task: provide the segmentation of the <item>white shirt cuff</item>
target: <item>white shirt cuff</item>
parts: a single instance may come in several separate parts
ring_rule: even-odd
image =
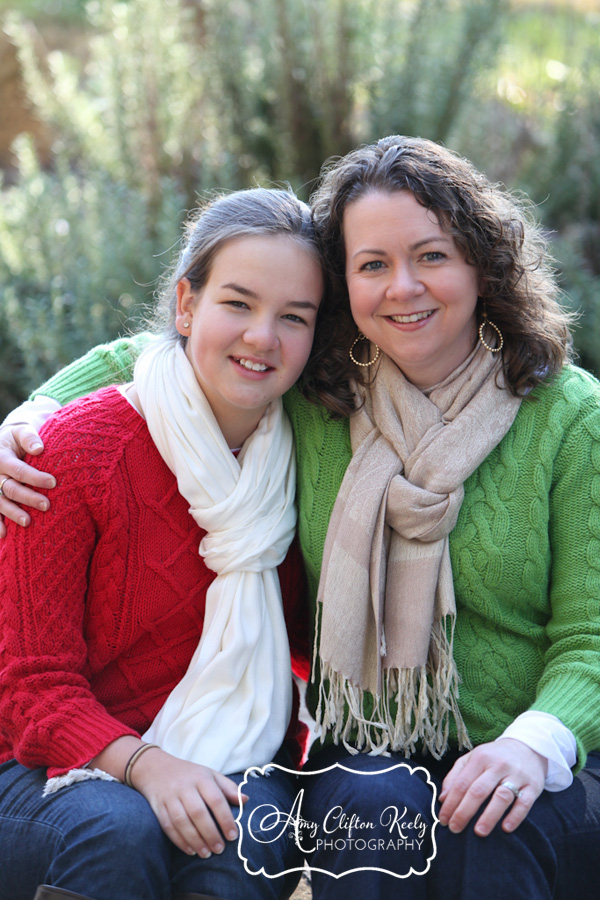
[[[518,740],[547,759],[548,767],[544,788],[554,792],[563,790],[571,785],[573,781],[572,767],[577,763],[577,748],[574,734],[554,715],[539,711],[526,711],[517,717],[505,730],[499,738],[510,738]]]
[[[47,419],[55,412],[61,408],[61,404],[51,398],[39,395],[33,400],[27,400],[7,415],[0,427],[11,426],[15,426],[19,424],[28,424],[38,432]]]

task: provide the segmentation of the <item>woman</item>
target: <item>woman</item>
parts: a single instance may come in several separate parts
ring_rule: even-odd
[[[93,897],[99,900],[215,896],[278,897],[287,892],[284,878],[250,877],[238,854],[236,816],[238,785],[248,767],[300,762],[303,734],[294,709],[287,623],[296,673],[308,672],[302,632],[304,598],[302,568],[296,551],[287,552],[295,531],[293,442],[280,397],[300,378],[310,354],[324,286],[320,255],[309,208],[289,192],[256,189],[219,197],[189,223],[186,242],[161,294],[161,338],[152,342],[138,359],[131,384],[94,393],[58,412],[44,428],[45,451],[58,480],[48,515],[35,514],[29,530],[10,525],[1,549],[0,678],[0,841],[2,845],[1,898]],[[282,875],[294,844],[262,845],[257,841],[244,844],[250,872]],[[276,770],[246,786],[247,809],[294,793],[294,778]]]
[[[303,818],[321,824],[332,809],[343,810],[347,822],[373,823],[391,799],[406,806],[407,820],[428,827],[434,859],[422,848],[341,848],[323,840],[310,857],[314,897],[336,897],[351,891],[374,897],[595,897],[595,875],[590,869],[600,834],[598,797],[600,598],[597,552],[600,517],[600,391],[594,378],[570,365],[568,319],[558,306],[544,242],[523,209],[464,160],[430,141],[392,136],[331,164],[312,203],[326,247],[329,268],[339,280],[337,322],[330,359],[339,387],[352,383],[356,396],[329,405],[347,418],[337,420],[293,391],[285,400],[297,440],[299,529],[311,592],[318,601],[316,659],[310,704],[323,726],[326,747],[313,753],[310,768],[342,767],[307,779]],[[397,764],[407,759],[413,766],[425,766],[440,793],[435,826],[430,784]],[[68,372],[43,390],[59,400],[74,375]],[[94,375],[93,359],[75,371]],[[387,766],[392,770],[374,778],[364,777]],[[330,877],[350,869],[361,869],[338,880]],[[2,470],[14,479],[14,463]]]
[[[455,155],[428,141],[392,136],[331,164],[312,203],[331,269],[347,282],[347,294],[339,289],[339,347],[348,346],[361,405],[347,424],[328,425],[306,404],[291,417],[298,436],[300,531],[308,573],[315,577],[323,553],[319,591],[318,668],[314,674],[317,716],[338,745],[314,757],[319,768],[337,761],[363,772],[373,765],[373,757],[352,750],[393,751],[427,767],[441,788],[436,856],[427,874],[402,884],[401,897],[592,896],[597,888],[589,864],[599,837],[598,772],[600,675],[600,575],[597,560],[598,493],[600,418],[600,391],[594,378],[569,365],[568,319],[558,305],[543,239],[518,204]],[[381,790],[382,800],[395,793],[425,816],[429,798],[413,778],[397,771]],[[303,813],[316,822],[333,799],[343,805],[357,779],[337,780],[329,795],[322,777]],[[367,787],[348,809],[372,819],[381,801]],[[343,476],[323,472],[302,449],[317,441],[323,458],[336,459]],[[361,858],[361,863],[407,873],[389,853]],[[354,888],[374,884],[377,874],[359,874]],[[401,890],[382,875],[381,897]],[[336,866],[335,851],[319,867]]]

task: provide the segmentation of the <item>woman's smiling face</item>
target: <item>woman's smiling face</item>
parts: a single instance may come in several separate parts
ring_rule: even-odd
[[[465,360],[474,347],[477,335],[476,309],[479,292],[479,276],[476,268],[469,264],[451,234],[443,229],[434,213],[422,206],[409,191],[386,192],[373,190],[347,205],[343,221],[346,258],[346,275],[353,318],[361,332],[380,347],[415,385],[423,389],[442,381]]]

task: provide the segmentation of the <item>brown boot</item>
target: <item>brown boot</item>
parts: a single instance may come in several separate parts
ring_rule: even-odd
[[[179,893],[173,894],[171,900],[221,900],[223,899],[215,896],[216,895],[211,895],[192,893],[184,892],[186,893]],[[38,900],[37,896],[34,900]],[[287,893],[285,896],[288,897]]]
[[[172,900],[221,900],[221,898],[211,895],[192,893],[184,892],[186,893],[179,893],[172,895]]]
[[[68,900],[69,897],[72,900],[91,900],[93,899],[58,887],[43,885],[38,887],[35,895],[34,900],[61,900]],[[173,896],[172,900],[220,900],[220,898],[210,895],[191,893],[180,893]]]
[[[32,900],[68,900],[69,897],[72,900],[92,900],[92,898],[58,887],[47,885],[40,885],[37,889],[35,896]]]

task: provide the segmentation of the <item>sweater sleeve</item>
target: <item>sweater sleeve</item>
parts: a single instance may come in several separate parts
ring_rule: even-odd
[[[284,613],[289,641],[293,674],[302,681],[308,681],[310,667],[309,622],[306,581],[297,537],[290,546],[285,560],[278,568]],[[299,718],[300,700],[298,685],[294,682],[293,687],[293,707],[291,719],[284,741],[294,764],[299,767],[306,753],[309,735],[307,725]]]
[[[297,537],[291,545],[284,563],[279,568],[279,574],[284,612],[289,640],[293,673],[303,681],[307,681],[310,673],[310,655],[311,651],[309,633],[308,597],[306,580]]]
[[[573,732],[577,743],[578,767],[584,766],[587,752],[600,748],[600,638],[600,407],[597,390],[593,402],[589,402],[567,433],[554,463],[554,477],[550,500],[549,532],[551,551],[551,617],[546,629],[550,642],[533,709],[553,713]]]
[[[88,576],[97,540],[98,518],[88,497],[88,467],[78,464],[80,452],[61,411],[47,429],[44,463],[57,473],[57,487],[52,491],[52,508],[44,515],[32,510],[32,523],[26,530],[8,522],[7,536],[0,544],[0,590],[3,600],[0,609],[0,731],[18,760],[27,767],[48,767],[50,776],[60,774],[85,763],[119,736],[138,733],[112,717],[94,696],[86,676],[87,647],[84,635],[84,618]],[[106,496],[112,471],[107,468],[95,476],[95,493]],[[39,466],[37,458],[27,458],[30,465]],[[88,442],[94,438],[84,435]]]
[[[131,380],[135,361],[143,349],[154,337],[149,333],[142,333],[134,336],[120,338],[110,343],[95,347],[84,356],[65,367],[32,393],[31,399],[41,395],[52,398],[62,405],[98,389],[113,384],[120,384]]]

